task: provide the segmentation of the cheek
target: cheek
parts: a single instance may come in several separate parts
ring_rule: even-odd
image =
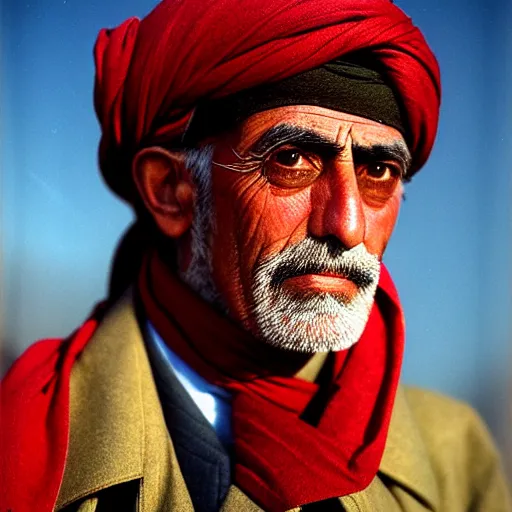
[[[288,246],[304,238],[307,228],[307,220],[311,210],[310,197],[310,190],[305,190],[285,195],[266,184],[263,188],[252,197],[240,198],[239,208],[240,212],[238,238],[240,254],[242,255],[243,264],[252,270],[257,263],[271,255],[278,253]]]
[[[288,245],[296,242],[305,237],[307,221],[311,209],[309,188],[293,193],[284,193],[273,188],[259,175],[241,175],[235,176],[231,173],[226,177],[222,171],[212,180],[216,228],[212,244],[214,276],[219,288],[230,296],[237,296],[238,300],[249,301],[253,270],[256,264],[269,255],[278,252]]]
[[[375,209],[368,206],[364,206],[366,227],[365,234],[365,246],[369,252],[376,255],[381,259],[395,226],[397,220],[401,202],[402,189],[400,188],[388,202],[385,206],[379,209]]]

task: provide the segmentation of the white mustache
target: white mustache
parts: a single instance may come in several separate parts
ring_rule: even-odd
[[[370,254],[362,243],[350,249],[345,249],[338,241],[326,240],[319,240],[309,237],[279,253],[272,256],[262,263],[257,272],[256,280],[266,275],[266,279],[270,278],[270,284],[273,289],[279,287],[286,279],[306,274],[335,274],[350,280],[360,288],[364,288],[372,285],[380,265],[378,258],[374,255]]]

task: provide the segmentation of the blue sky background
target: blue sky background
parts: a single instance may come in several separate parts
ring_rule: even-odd
[[[401,294],[407,322],[407,344],[403,374],[404,381],[439,390],[471,402],[486,418],[504,451],[512,452],[507,434],[511,429],[509,392],[512,300],[511,157],[511,41],[506,29],[512,25],[511,5],[505,0],[402,0],[396,1],[424,32],[440,62],[443,79],[443,104],[438,140],[429,163],[407,188],[407,199],[385,258]],[[105,294],[110,256],[121,233],[132,217],[129,209],[108,193],[97,172],[96,154],[99,132],[92,105],[93,68],[92,49],[99,28],[116,25],[131,15],[143,16],[158,2],[139,0],[28,0],[4,0],[2,5],[1,116],[2,219],[4,314],[4,349],[8,355],[16,355],[36,338],[67,335],[87,314],[93,304]]]

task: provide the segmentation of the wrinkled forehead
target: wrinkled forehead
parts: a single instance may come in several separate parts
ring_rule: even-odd
[[[276,108],[256,113],[238,124],[228,136],[229,142],[232,146],[242,153],[248,150],[269,131],[281,126],[295,127],[309,132],[313,131],[325,139],[342,146],[346,145],[348,140],[352,144],[363,146],[370,146],[378,144],[392,145],[397,143],[405,145],[405,141],[401,133],[395,128],[367,118],[322,107],[303,105]]]

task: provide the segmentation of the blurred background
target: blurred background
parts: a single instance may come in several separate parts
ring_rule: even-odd
[[[443,103],[437,143],[429,163],[406,189],[406,198],[397,227],[385,257],[402,298],[407,324],[407,338],[403,381],[438,390],[471,403],[483,415],[491,429],[512,476],[511,366],[512,328],[512,169],[512,92],[512,2],[508,0],[396,0],[422,30],[440,62],[443,79]],[[99,132],[92,105],[93,69],[92,48],[99,29],[121,23],[127,16],[144,16],[158,2],[146,0],[3,0],[1,10],[1,108],[0,112],[1,224],[2,373],[34,339],[67,335],[84,319],[95,302],[105,296],[111,255],[122,232],[132,219],[131,211],[108,192],[97,171],[97,147]]]

